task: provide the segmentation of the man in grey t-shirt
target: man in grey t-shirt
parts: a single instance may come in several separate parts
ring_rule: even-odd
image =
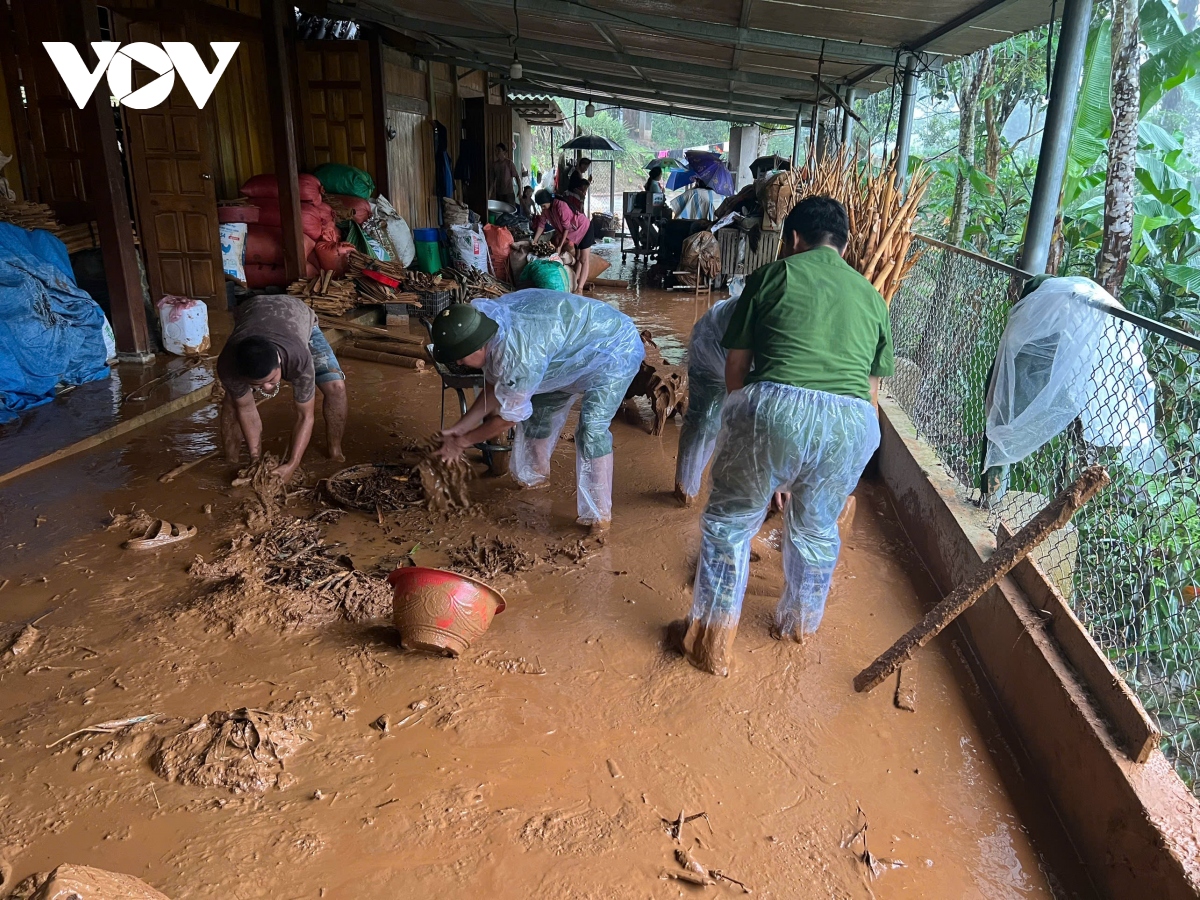
[[[221,410],[221,429],[226,459],[235,464],[240,458],[243,436],[248,443],[252,460],[260,457],[262,424],[252,395],[275,396],[283,380],[291,383],[297,416],[287,456],[276,472],[287,482],[301,461],[311,437],[315,415],[315,392],[318,387],[324,396],[323,411],[326,427],[328,457],[343,460],[341,444],[348,411],[345,377],[330,345],[318,327],[316,314],[299,299],[286,295],[263,295],[246,302],[237,310],[235,327],[218,358],[217,373],[226,391]]]

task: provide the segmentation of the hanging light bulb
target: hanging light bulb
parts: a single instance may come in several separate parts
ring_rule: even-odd
[[[589,101],[585,107],[585,116],[590,118],[595,116],[595,108],[592,102]]]
[[[523,69],[516,52],[514,52],[513,60],[510,66],[509,75],[511,79],[518,80],[522,78],[523,74]]]

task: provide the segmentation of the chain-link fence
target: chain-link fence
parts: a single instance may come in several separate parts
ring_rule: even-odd
[[[989,511],[993,526],[1002,520],[1014,532],[1091,463],[1107,465],[1113,484],[1033,554],[1162,729],[1164,750],[1188,785],[1200,794],[1200,571],[1200,341],[1144,319],[1108,316],[1083,410],[1067,429],[1024,460],[999,473],[1007,489]],[[987,381],[1008,310],[1026,277],[1018,271],[932,240],[917,242],[924,254],[890,305],[898,370],[886,386],[970,497],[980,503]]]

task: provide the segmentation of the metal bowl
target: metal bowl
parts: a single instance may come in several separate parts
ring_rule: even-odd
[[[495,200],[488,200],[488,209],[489,213],[494,213],[498,215],[503,214],[515,214],[517,210],[516,206],[503,201]]]

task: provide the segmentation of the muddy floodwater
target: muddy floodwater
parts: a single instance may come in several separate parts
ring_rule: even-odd
[[[865,481],[819,634],[804,646],[771,640],[767,626],[782,580],[775,520],[760,535],[730,678],[696,672],[664,645],[664,628],[688,610],[700,511],[680,509],[671,496],[679,420],[654,438],[634,415],[615,421],[614,526],[602,544],[574,524],[574,443],[560,441],[548,490],[520,491],[509,478],[481,477],[470,485],[475,505],[465,514],[330,512],[314,494],[294,496],[285,510],[295,541],[320,540],[333,557],[347,557],[366,586],[351,604],[325,609],[292,591],[285,603],[264,590],[264,577],[228,572],[230,542],[257,553],[246,523],[250,489],[229,487],[234,472],[214,458],[164,486],[157,476],[217,445],[215,406],[206,403],[0,487],[0,649],[34,622],[32,644],[0,659],[0,893],[25,877],[70,862],[136,875],[171,898],[644,898],[742,894],[731,880],[702,888],[661,876],[682,870],[676,850],[772,898],[1026,898],[1076,895],[1034,822],[1047,814],[1021,790],[1021,775],[948,639],[922,652],[915,672],[916,712],[896,709],[891,682],[866,696],[854,693],[851,678],[938,599],[877,486]],[[508,607],[458,660],[404,652],[370,579],[410,560],[422,565],[493,564]],[[343,465],[325,460],[321,416],[304,466],[309,485],[351,463],[387,462],[438,427],[440,399],[437,375],[347,360],[350,417]],[[707,304],[689,294],[602,292],[657,337],[667,357],[681,358],[692,320]],[[141,555],[120,548],[130,533],[104,524],[132,508],[200,529],[195,539]],[[287,391],[263,406],[267,450],[283,454],[292,415]],[[90,725],[153,716],[129,727],[69,735]]]

